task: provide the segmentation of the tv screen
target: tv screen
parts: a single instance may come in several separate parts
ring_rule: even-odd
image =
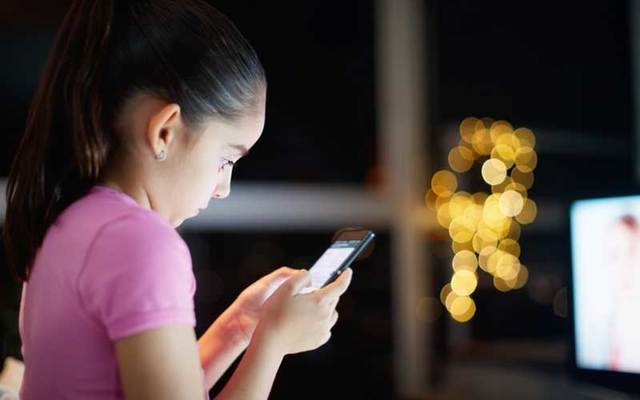
[[[595,199],[580,200],[573,203],[570,214],[572,257],[572,291],[574,362],[577,369],[607,372],[601,376],[615,377],[614,373],[640,379],[640,196],[624,196]]]

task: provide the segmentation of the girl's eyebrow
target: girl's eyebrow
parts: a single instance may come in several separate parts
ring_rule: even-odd
[[[249,151],[246,146],[243,145],[231,144],[228,146],[239,152],[241,156],[245,156],[248,152]]]

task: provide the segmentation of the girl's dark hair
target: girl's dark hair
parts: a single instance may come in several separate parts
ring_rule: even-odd
[[[103,169],[120,144],[115,131],[115,117],[127,99],[137,93],[148,93],[179,104],[184,122],[194,127],[210,117],[232,121],[243,115],[254,112],[266,89],[266,78],[256,53],[230,20],[207,3],[197,0],[85,0],[74,2],[66,15],[59,31],[29,112],[26,128],[11,167],[6,190],[7,203],[3,234],[10,269],[17,282],[27,281],[38,250],[49,227],[67,206],[85,194],[98,181]]]

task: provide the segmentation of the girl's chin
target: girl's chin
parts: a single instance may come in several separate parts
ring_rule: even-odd
[[[201,210],[197,209],[193,211],[191,215],[186,217],[177,219],[178,220],[173,221],[172,225],[176,228],[181,225],[184,221],[190,218],[194,217],[198,215],[200,211]]]
[[[182,218],[184,219],[178,219],[174,221],[173,222],[172,224],[174,228],[176,228],[180,226],[187,218]]]

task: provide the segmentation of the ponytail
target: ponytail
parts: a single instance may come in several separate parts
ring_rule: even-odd
[[[119,110],[128,98],[142,91],[179,104],[186,124],[194,126],[209,118],[233,120],[255,110],[266,89],[266,78],[256,53],[232,23],[222,14],[202,0],[78,0],[73,3],[60,28],[30,109],[25,131],[12,164],[6,190],[7,204],[3,235],[10,270],[17,281],[27,281],[38,250],[49,227],[66,207],[87,193],[100,178],[116,156],[122,143],[114,127]]]
[[[12,275],[19,281],[28,281],[30,266],[49,226],[66,206],[84,194],[96,180],[105,162],[110,144],[109,138],[103,128],[100,90],[105,54],[108,48],[113,9],[113,1],[76,1],[67,14],[58,33],[52,50],[29,111],[26,127],[10,169],[6,191],[7,204],[3,232],[6,253]]]

